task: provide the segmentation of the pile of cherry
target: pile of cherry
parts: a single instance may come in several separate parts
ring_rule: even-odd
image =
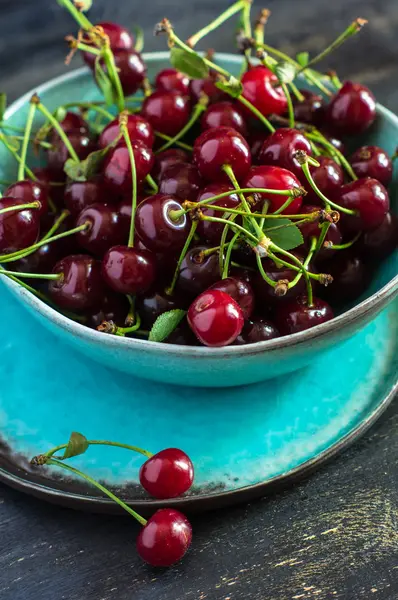
[[[249,67],[241,78],[243,98],[272,126],[268,131],[249,107],[216,86],[217,77],[213,70],[205,79],[192,79],[170,67],[158,73],[151,89],[146,81],[146,67],[130,33],[112,22],[99,24],[108,38],[125,97],[144,87],[146,96],[134,108],[112,118],[96,113],[103,123],[82,117],[93,109],[82,104],[81,112],[63,111],[61,119],[51,122],[44,140],[46,163],[6,189],[0,202],[0,259],[4,274],[24,281],[30,276],[37,285],[38,293],[73,318],[108,333],[146,338],[159,315],[179,309],[181,317],[164,341],[177,344],[217,346],[252,343],[302,331],[334,318],[334,312],[366,291],[375,264],[391,253],[397,246],[397,220],[391,212],[387,188],[392,178],[392,160],[382,148],[364,145],[345,158],[345,138],[364,132],[376,118],[375,99],[367,87],[347,81],[327,101],[313,92],[301,90],[293,97],[295,128],[288,119],[288,99],[275,74],[264,64]],[[275,213],[297,222],[303,238],[297,247],[282,251],[268,229]],[[68,160],[82,161],[102,148],[103,156],[90,178],[66,176],[65,167]],[[88,47],[82,54],[86,63],[94,69],[95,56]]]

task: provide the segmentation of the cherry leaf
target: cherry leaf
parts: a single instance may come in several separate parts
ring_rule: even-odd
[[[239,97],[243,91],[243,86],[241,82],[235,77],[231,76],[229,80],[225,81],[217,81],[215,85],[219,89],[225,92],[231,96],[235,98]]]
[[[300,230],[293,222],[286,218],[281,218],[279,219],[269,219],[265,224],[263,229],[265,234],[271,239],[273,243],[277,245],[284,250],[288,251],[300,246],[304,241]]]
[[[160,315],[156,320],[150,332],[149,337],[149,341],[161,342],[165,340],[176,328],[185,316],[186,315],[186,311],[179,309],[175,309],[166,312]]]
[[[283,61],[277,63],[274,68],[275,73],[281,83],[291,83],[295,79],[296,73],[296,67],[289,62]]]
[[[85,436],[77,432],[72,432],[66,448],[61,460],[67,459],[76,456],[80,455],[85,453],[89,446],[89,444]]]
[[[307,63],[308,65],[309,57],[309,53],[305,51],[306,52],[301,52],[296,55],[296,59],[300,66],[302,67],[306,67]]]
[[[7,97],[5,93],[0,93],[0,121],[3,121],[7,105]]]
[[[71,158],[66,161],[64,168],[66,175],[73,181],[83,182],[92,178],[98,171],[105,156],[113,145],[112,144],[103,149],[95,151],[89,154],[85,160],[77,161]]]
[[[174,68],[184,73],[193,79],[199,79],[206,78],[209,73],[209,69],[201,56],[197,54],[174,46],[170,51],[170,60]]]

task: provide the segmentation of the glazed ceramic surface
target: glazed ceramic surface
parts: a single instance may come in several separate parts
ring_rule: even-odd
[[[343,342],[371,321],[398,294],[398,254],[396,253],[380,266],[367,293],[360,304],[333,320],[305,332],[251,345],[212,349],[201,347],[176,346],[122,338],[99,333],[67,319],[9,280],[3,281],[40,322],[63,341],[68,343],[86,355],[109,367],[156,381],[185,385],[212,387],[236,386],[260,381],[294,371],[314,361],[322,353]],[[83,69],[54,80],[37,89],[42,101],[51,109],[67,101],[81,101],[98,100],[100,96],[90,73]],[[366,142],[381,145],[391,154],[395,149],[398,130],[398,118],[379,105],[376,123],[366,135]],[[9,108],[7,115],[11,124],[20,126],[25,123],[29,94]],[[168,64],[168,52],[148,54],[144,56],[149,68],[149,78]],[[12,179],[16,171],[15,161],[0,147],[0,178]],[[218,62],[232,72],[238,72],[241,58],[235,56],[218,54]],[[391,196],[396,212],[398,208],[396,191]],[[391,189],[396,189],[397,171]]]

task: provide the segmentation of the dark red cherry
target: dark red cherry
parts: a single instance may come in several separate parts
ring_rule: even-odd
[[[76,113],[71,112],[67,112],[63,120],[62,119],[59,123],[63,130],[68,136],[72,133],[80,133],[84,135],[88,135],[90,130],[88,124],[84,118],[80,115]],[[57,132],[54,130],[51,131],[51,137],[58,136]]]
[[[249,139],[249,143],[251,151],[252,160],[253,164],[258,164],[258,157],[261,149],[264,143],[268,136],[269,135],[259,131],[254,131],[256,132],[251,133]]]
[[[28,247],[32,245],[37,241],[40,230],[40,217],[39,212],[33,209],[11,211],[6,213],[0,214],[0,253],[11,253]],[[0,199],[0,210],[25,204],[25,202],[17,198],[4,197]]]
[[[63,206],[64,200],[65,183],[62,181],[55,181],[55,179],[47,167],[45,168],[37,168],[33,169],[33,172],[37,178],[37,182],[46,188],[48,195],[54,203],[58,206]],[[57,185],[50,185],[53,183],[57,183]],[[62,180],[64,177],[64,172],[62,175]]]
[[[164,290],[152,289],[137,297],[136,302],[136,308],[139,315],[140,315],[142,326],[150,328],[158,317],[165,312],[182,307],[182,302],[178,295],[175,294],[171,296],[165,293]]]
[[[391,158],[383,149],[377,146],[362,146],[353,153],[349,160],[355,173],[359,178],[366,177],[370,177],[376,179],[385,186],[389,185],[392,179],[393,167]]]
[[[118,24],[110,22],[100,22],[95,26],[103,28],[103,33],[107,35],[109,39],[110,47],[112,51],[121,50],[132,50],[134,47],[134,38],[128,30]],[[88,52],[82,52],[82,56],[87,65],[94,68],[95,59],[95,55]]]
[[[129,305],[126,296],[107,290],[101,301],[99,306],[94,307],[86,313],[87,319],[87,325],[95,330],[105,321],[113,321],[118,327],[125,327],[125,322],[129,309]]]
[[[177,282],[177,288],[182,297],[193,299],[220,279],[219,261],[217,253],[204,256],[201,255],[201,251],[207,250],[208,246],[197,246],[188,251],[181,265],[179,276]]]
[[[243,180],[241,184],[243,188],[260,188],[280,190],[288,190],[300,187],[300,182],[294,174],[286,169],[275,166],[256,166],[251,168],[247,175]],[[275,194],[263,192],[254,192],[252,197],[261,205],[255,207],[255,211],[261,211],[262,205],[264,201],[268,201],[270,205],[270,211],[271,213],[280,208],[289,198],[289,196]],[[302,197],[298,196],[292,200],[290,204],[283,212],[283,214],[294,214],[298,213],[302,204]]]
[[[171,252],[176,253],[181,251],[184,245],[188,235],[190,227],[190,223],[185,213],[177,218],[173,217],[172,211],[177,211],[182,210],[182,205],[175,197],[165,194],[157,194],[146,198],[141,202],[136,211],[136,233],[147,248],[154,252]]]
[[[359,253],[367,259],[376,260],[382,260],[388,256],[397,248],[398,242],[398,218],[393,214],[388,212],[384,218],[383,222],[376,228],[370,231],[365,232],[361,237],[355,247]]]
[[[220,127],[205,131],[196,139],[193,152],[196,165],[204,178],[211,181],[218,181],[229,182],[230,180],[222,168],[225,165],[229,165],[232,169],[237,180],[240,181],[247,173],[251,165],[251,158],[249,146],[246,141],[238,132],[231,128],[225,127]]]
[[[276,166],[284,168],[294,173],[299,180],[306,186],[307,181],[297,160],[294,154],[299,150],[305,151],[308,156],[312,156],[312,149],[310,143],[300,131],[290,128],[281,128],[277,130],[266,139],[258,155],[258,160],[259,164]]]
[[[322,226],[317,222],[307,222],[299,226],[305,242],[305,246],[307,249],[312,238],[318,239],[322,230]],[[337,224],[331,223],[326,234],[325,243],[330,243],[334,245],[338,245],[342,243],[342,236],[339,228]],[[333,247],[329,248],[321,248],[315,257],[321,260],[329,258],[335,254]],[[313,212],[319,211],[319,206],[311,205],[304,205],[300,211],[304,214],[309,214]]]
[[[294,96],[293,100],[295,120],[299,122],[317,125],[321,122],[324,112],[324,106],[322,97],[308,90],[300,89],[300,93],[304,96],[304,101],[299,101]]]
[[[163,194],[172,195],[182,201],[187,200],[195,201],[199,191],[203,186],[203,181],[198,170],[195,165],[184,163],[175,163],[165,169],[159,184],[159,192]]]
[[[286,112],[287,106],[287,100],[282,88],[280,86],[277,76],[265,66],[258,65],[250,69],[243,74],[241,81],[243,88],[243,97],[252,104],[265,116],[272,114],[280,115]],[[254,115],[246,109],[246,114]]]
[[[89,224],[89,228],[79,232],[76,236],[79,246],[92,254],[100,257],[111,247],[123,242],[122,230],[119,219],[118,213],[115,208],[109,205],[97,203],[89,206],[82,211],[77,219],[76,226],[85,224]]]
[[[235,276],[231,276],[217,282],[208,288],[210,290],[218,290],[224,292],[233,298],[240,307],[242,311],[244,319],[249,319],[254,310],[255,302],[254,293],[250,284],[245,281],[245,280]]]
[[[340,189],[344,182],[344,174],[342,168],[331,158],[324,156],[317,156],[316,159],[321,165],[317,167],[310,165],[310,171],[313,179],[319,189],[328,199],[332,200],[337,196]],[[309,184],[306,185],[307,194],[304,198],[305,202],[309,204],[315,204],[318,206],[324,206],[324,203],[320,197],[314,192]]]
[[[262,314],[267,311],[270,306],[278,305],[294,298],[305,291],[305,281],[303,276],[293,288],[288,289],[284,296],[278,297],[275,293],[274,288],[265,281],[260,272],[257,272],[254,279],[254,288],[256,293],[257,307],[258,312]],[[283,265],[278,268],[271,259],[265,259],[261,262],[267,277],[276,282],[283,280],[290,282],[296,277],[297,272]]]
[[[341,220],[343,228],[350,231],[368,231],[376,228],[381,225],[390,207],[390,202],[387,190],[378,180],[370,178],[362,178],[346,184],[341,187],[338,195],[336,195],[336,202],[343,207],[348,209],[357,211],[357,216],[352,216],[341,213]]]
[[[34,181],[28,180],[23,180],[17,182],[6,189],[3,196],[8,197],[19,198],[23,203],[40,202],[40,208],[34,210],[38,212],[39,216],[41,217],[48,212],[48,189],[46,186]]]
[[[72,216],[77,217],[81,212],[83,210],[92,204],[102,203],[106,201],[108,204],[108,201],[112,202],[114,199],[112,195],[107,194],[101,181],[99,180],[91,180],[82,182],[75,181],[71,182],[66,186],[65,191],[64,200],[66,208],[69,210]]]
[[[200,202],[204,200],[226,192],[231,192],[229,195],[213,202],[212,204],[223,207],[236,209],[239,206],[240,202],[238,195],[234,192],[234,188],[226,184],[212,183],[203,188],[195,201]],[[224,228],[224,224],[220,223],[205,221],[198,221],[197,233],[204,239],[218,246]],[[209,208],[201,208],[203,215],[211,217],[220,217],[225,219],[228,214],[228,210],[224,213],[220,211]],[[232,231],[228,237],[228,238],[230,240],[232,236]]]
[[[154,130],[173,137],[181,130],[188,121],[190,116],[190,109],[188,99],[180,93],[162,90],[158,90],[146,98],[142,106],[141,115],[150,122]]]
[[[160,567],[167,567],[177,562],[185,555],[192,541],[192,528],[187,518],[180,512],[174,509],[160,509],[149,519],[147,523],[142,529],[137,539],[137,550],[139,555],[144,561],[153,566]]]
[[[209,103],[213,103],[218,102],[225,100],[229,100],[230,96],[218,89],[215,84],[216,80],[215,76],[211,73],[208,78],[204,79],[192,79],[190,83],[190,91],[192,102],[196,104],[199,100],[202,94],[205,94],[209,99]]]
[[[43,245],[33,253],[12,263],[12,268],[17,271],[28,273],[39,273],[46,274],[51,272],[58,260],[61,258],[62,252],[60,253],[61,245],[56,242]]]
[[[118,73],[124,96],[129,96],[134,94],[142,85],[146,76],[146,66],[142,58],[141,54],[133,50],[128,50],[122,49],[113,51],[115,65]],[[102,59],[101,61],[101,65],[106,73],[107,69]]]
[[[105,185],[110,192],[113,193],[116,200],[122,195],[131,195],[132,191],[132,177],[130,157],[128,148],[123,143],[114,149],[109,151],[102,166],[102,172]],[[139,183],[143,182],[151,170],[154,162],[154,157],[152,152],[142,141],[136,140],[131,143],[133,151],[134,157],[137,181]]]
[[[57,136],[52,139],[52,148],[47,151],[48,168],[52,176],[55,180],[60,179],[65,179],[64,167],[65,163],[70,157],[69,151],[62,140]],[[70,142],[80,160],[84,160],[92,152],[96,150],[96,144],[91,138],[86,135],[79,132],[71,132],[68,136]]]
[[[187,454],[181,450],[176,448],[169,448],[159,452],[148,459],[140,468],[139,477],[142,487],[153,497],[159,499],[167,499],[179,497],[183,494],[191,487],[194,477],[194,468],[192,462]]]
[[[266,341],[280,336],[279,332],[275,325],[270,321],[261,318],[257,318],[252,320],[246,321],[241,333],[235,340],[234,344],[239,345],[249,344]]]
[[[246,123],[241,110],[238,106],[230,102],[225,101],[210,105],[204,113],[201,120],[201,127],[203,131],[213,128],[220,127],[227,127],[232,128],[239,132],[242,136],[246,137],[248,132]]]
[[[355,135],[360,133],[367,129],[373,122],[376,116],[376,103],[375,98],[371,91],[365,86],[350,81],[346,81],[338,92],[334,95],[326,109],[326,124],[334,131],[339,132],[344,135]]]
[[[338,306],[350,301],[356,300],[367,288],[370,282],[372,275],[372,269],[364,263],[362,259],[355,255],[355,247],[348,252],[342,251],[337,253],[325,268],[329,274],[333,277],[333,282],[325,288],[322,288],[322,296],[328,301]]]
[[[194,300],[189,309],[187,315],[188,322],[192,330],[196,336],[204,345],[212,347],[219,347],[231,344],[241,332],[244,324],[244,319],[242,311],[237,303],[229,295],[222,291],[216,290],[207,290]]]
[[[156,274],[156,263],[155,256],[150,252],[126,246],[116,246],[109,249],[105,255],[102,262],[102,272],[105,282],[115,291],[122,294],[131,295],[142,294],[151,287],[155,280]]]
[[[63,259],[56,264],[52,272],[55,274],[62,273],[63,277],[59,280],[49,282],[49,293],[52,300],[60,307],[67,310],[78,311],[84,311],[89,309],[94,306],[99,305],[103,297],[104,291],[104,286],[101,274],[101,262],[85,255],[72,255]]]
[[[164,69],[157,74],[155,81],[155,88],[159,90],[175,92],[178,92],[184,95],[189,95],[189,91],[190,83],[189,77],[183,73],[172,68]]]
[[[324,301],[314,296],[312,306],[308,306],[308,300],[306,296],[300,296],[288,303],[284,303],[279,306],[276,312],[276,324],[281,334],[286,335],[297,333],[311,328],[333,319],[334,315],[331,307]]]
[[[127,127],[129,135],[131,141],[139,140],[145,144],[148,148],[152,148],[155,138],[152,127],[149,122],[140,115],[133,114],[135,115],[128,115],[127,120]],[[115,119],[108,124],[103,130],[99,138],[98,144],[100,148],[104,148],[116,140],[120,133],[120,126],[119,119]],[[124,144],[124,139],[121,137],[121,143]]]
[[[188,153],[184,150],[175,148],[171,148],[161,152],[155,156],[155,163],[152,172],[153,176],[158,180],[162,179],[164,171],[170,166],[176,164],[185,163],[189,163],[191,159]]]

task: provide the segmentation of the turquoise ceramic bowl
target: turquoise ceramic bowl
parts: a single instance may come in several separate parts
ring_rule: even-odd
[[[32,315],[51,331],[83,353],[105,365],[134,375],[157,381],[191,386],[212,387],[236,386],[261,381],[294,371],[314,361],[324,352],[349,338],[361,329],[388,305],[398,293],[398,252],[379,266],[371,286],[359,303],[331,321],[304,332],[247,346],[233,346],[222,348],[191,347],[170,345],[110,336],[89,329],[66,318],[8,279],[3,278],[3,282],[22,303]],[[79,69],[42,85],[37,90],[44,103],[52,110],[64,102],[97,100],[101,98],[91,75],[86,69]],[[390,154],[395,150],[398,133],[398,117],[379,105],[377,119],[372,129],[367,132],[364,142],[383,146]],[[6,116],[10,124],[20,126],[24,124],[27,113],[28,101],[32,93],[28,93],[9,107]],[[144,54],[151,79],[159,69],[169,65],[167,52]],[[16,176],[16,164],[4,149],[0,148],[0,178],[11,179]],[[237,73],[241,62],[239,57],[226,54],[218,54],[218,62],[229,71]],[[394,210],[398,211],[396,190],[397,176],[395,171],[391,197]],[[6,306],[2,316],[6,318]]]

